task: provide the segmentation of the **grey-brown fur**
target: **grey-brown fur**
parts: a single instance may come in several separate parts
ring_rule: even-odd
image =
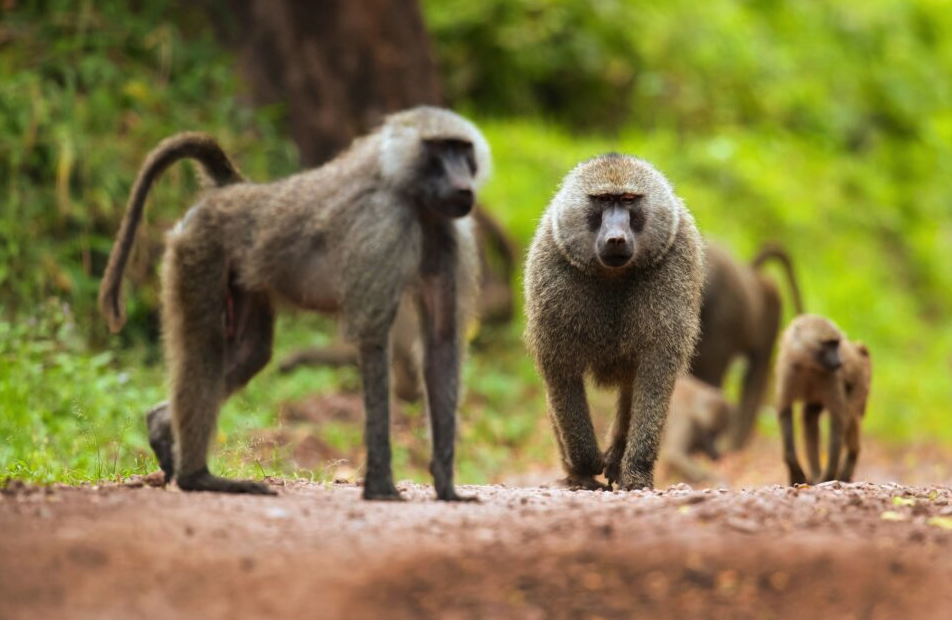
[[[515,250],[512,242],[500,224],[484,209],[477,204],[471,213],[475,224],[481,276],[477,298],[478,320],[481,325],[508,322],[511,318],[514,302],[512,283],[515,266]],[[397,397],[406,402],[417,402],[422,396],[422,345],[418,319],[412,305],[403,304],[392,329],[393,363],[392,372],[393,390]],[[280,371],[284,373],[292,372],[301,366],[324,366],[331,367],[356,366],[360,363],[357,346],[338,340],[327,346],[305,348],[293,352],[280,362]]]
[[[715,440],[730,421],[733,407],[726,399],[720,390],[688,375],[678,377],[672,397],[662,445],[660,459],[675,473],[690,482],[702,482],[714,479],[715,475],[691,456],[699,451],[715,461],[720,457]]]
[[[138,180],[101,290],[102,308],[114,330],[123,325],[118,292],[122,271],[149,186],[160,171],[177,159],[194,156],[215,180],[222,177],[236,182],[207,190],[168,236],[162,281],[163,328],[166,358],[171,375],[170,407],[150,411],[150,435],[160,443],[157,455],[169,450],[162,437],[172,437],[173,470],[179,486],[185,490],[266,493],[269,487],[256,482],[226,480],[208,473],[206,455],[221,404],[264,366],[270,357],[276,301],[321,312],[340,313],[347,337],[359,346],[365,405],[368,458],[364,490],[365,498],[398,499],[390,466],[389,403],[390,332],[400,303],[412,303],[420,317],[425,349],[423,367],[434,444],[432,470],[439,499],[459,499],[452,481],[462,328],[472,309],[479,271],[470,217],[475,191],[489,170],[488,145],[473,124],[447,110],[422,107],[391,115],[378,130],[359,140],[327,165],[267,184],[246,183],[216,173],[223,154],[211,138],[189,134],[164,141],[148,158]]]
[[[860,423],[864,414],[870,386],[871,368],[869,353],[863,344],[850,342],[832,322],[818,315],[803,315],[796,318],[784,332],[777,361],[777,407],[783,441],[784,460],[787,465],[791,484],[807,483],[807,479],[797,459],[793,425],[793,407],[796,402],[803,402],[804,437],[812,482],[851,479],[858,459]],[[821,475],[819,447],[819,416],[825,409],[831,415],[827,466]],[[844,462],[840,460],[844,433],[846,437],[847,452]]]
[[[617,482],[624,489],[651,487],[665,418],[676,377],[686,368],[698,334],[703,268],[701,242],[694,221],[663,175],[646,162],[630,156],[608,154],[581,163],[566,176],[538,226],[529,254],[525,274],[527,323],[526,343],[546,384],[549,409],[568,482],[573,486],[598,487],[594,477],[604,472],[610,484]],[[587,405],[584,378],[588,375],[600,384],[619,388],[617,412],[608,449],[604,456],[599,449]],[[611,268],[606,261],[622,261],[630,250],[628,262]]]
[[[706,274],[701,313],[701,335],[691,365],[691,374],[714,387],[722,387],[725,375],[733,360],[740,356],[746,362],[740,398],[728,429],[730,447],[735,450],[743,447],[753,432],[757,413],[763,400],[769,377],[770,364],[780,327],[782,305],[777,285],[771,277],[763,273],[762,268],[766,263],[776,261],[783,267],[797,315],[803,312],[799,289],[789,253],[777,244],[765,244],[749,265],[738,262],[721,246],[705,242]]]

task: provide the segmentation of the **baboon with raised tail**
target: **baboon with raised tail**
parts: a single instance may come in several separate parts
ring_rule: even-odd
[[[184,133],[162,142],[149,156],[139,174],[100,289],[100,306],[113,331],[124,323],[120,292],[122,277],[149,188],[162,171],[179,159],[194,158],[213,183],[168,235],[162,274],[162,312],[165,353],[171,384],[169,404],[150,411],[150,437],[168,478],[174,477],[181,489],[242,493],[272,493],[267,485],[257,482],[225,479],[209,473],[207,454],[221,404],[265,366],[271,354],[275,307],[278,302],[309,310],[340,314],[346,336],[358,346],[366,417],[367,462],[363,494],[366,499],[400,499],[392,478],[389,420],[390,332],[401,303],[412,303],[419,317],[423,346],[423,373],[433,441],[432,472],[439,500],[458,500],[453,471],[463,327],[472,312],[478,277],[478,262],[470,213],[477,190],[489,173],[489,146],[474,125],[457,114],[439,108],[419,107],[388,116],[380,127],[327,164],[272,183],[246,182],[212,137]]]

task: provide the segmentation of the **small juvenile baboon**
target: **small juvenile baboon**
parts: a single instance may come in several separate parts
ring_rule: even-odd
[[[706,274],[701,313],[701,333],[691,365],[691,374],[708,384],[718,388],[722,387],[725,374],[734,358],[742,355],[746,363],[740,401],[734,410],[728,429],[730,448],[737,450],[744,446],[752,433],[768,382],[770,363],[781,322],[781,300],[777,286],[773,279],[762,273],[762,266],[771,261],[777,261],[784,269],[797,315],[803,312],[799,288],[790,257],[786,250],[775,244],[765,244],[748,266],[737,262],[726,250],[715,244],[705,242]]]
[[[477,301],[478,321],[481,325],[505,323],[511,319],[514,301],[512,282],[515,269],[515,251],[513,243],[497,221],[477,203],[472,213],[477,235],[481,274]],[[394,393],[404,402],[416,402],[422,397],[421,358],[419,323],[411,304],[403,304],[400,309],[392,329]],[[279,368],[282,373],[292,372],[302,366],[321,366],[334,367],[355,366],[359,364],[358,350],[354,345],[338,340],[327,346],[306,348],[295,351],[281,360]]]
[[[698,333],[703,267],[701,242],[691,214],[677,197],[667,179],[647,162],[628,155],[608,154],[581,163],[566,176],[536,230],[526,266],[527,345],[546,384],[549,410],[569,487],[604,488],[594,477],[604,472],[610,486],[616,482],[624,489],[650,488],[667,410],[676,378],[686,368]],[[590,374],[597,383],[619,388],[618,406],[607,453],[600,453],[588,408],[584,380]]]
[[[871,365],[868,349],[861,343],[851,343],[833,323],[819,315],[801,315],[794,320],[783,334],[777,362],[777,406],[783,442],[784,459],[788,468],[791,485],[808,482],[796,456],[793,423],[793,404],[798,401],[803,403],[804,435],[812,482],[851,479],[859,453],[859,427],[865,412],[871,377]],[[821,478],[819,446],[819,416],[825,410],[830,412],[828,462]],[[847,454],[842,467],[840,460],[844,430],[846,432]]]
[[[366,414],[367,467],[363,494],[366,499],[400,499],[392,480],[389,417],[390,332],[400,303],[414,303],[421,323],[424,375],[433,439],[432,473],[440,500],[464,500],[454,491],[453,468],[462,330],[470,315],[479,271],[470,214],[475,192],[489,172],[489,151],[485,139],[470,122],[447,110],[422,107],[388,116],[382,126],[324,166],[267,184],[246,183],[212,137],[185,133],[164,141],[149,155],[138,177],[100,289],[100,306],[113,330],[121,328],[124,320],[120,295],[122,276],[149,189],[159,174],[178,159],[195,158],[214,183],[168,235],[162,282],[164,344],[171,382],[169,406],[150,411],[150,438],[158,442],[157,451],[182,489],[269,494],[266,484],[220,478],[207,471],[207,451],[221,404],[266,365],[271,353],[275,301],[315,311],[341,313],[347,337],[358,344]]]
[[[720,457],[715,440],[730,421],[732,406],[718,389],[687,375],[678,378],[673,392],[659,458],[674,472],[690,482],[701,482],[713,479],[714,475],[691,457],[693,453],[700,452],[717,461]]]

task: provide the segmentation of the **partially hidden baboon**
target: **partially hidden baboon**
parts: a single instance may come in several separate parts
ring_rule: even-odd
[[[380,128],[355,142],[348,150],[324,166],[267,184],[245,182],[214,139],[200,134],[182,134],[164,141],[149,155],[137,179],[100,291],[100,306],[113,331],[124,322],[120,293],[122,276],[149,189],[159,174],[178,159],[195,158],[214,183],[168,235],[162,278],[162,311],[165,349],[171,384],[169,407],[152,410],[150,436],[162,442],[156,455],[172,454],[171,472],[182,490],[270,493],[265,484],[220,478],[208,472],[207,451],[221,404],[255,375],[270,359],[275,305],[278,301],[313,311],[340,313],[347,336],[358,345],[366,416],[367,463],[363,495],[368,499],[400,499],[392,480],[389,429],[390,332],[400,303],[413,303],[420,318],[427,405],[432,426],[433,456],[431,467],[438,499],[459,501],[452,478],[463,325],[469,320],[479,274],[470,214],[475,192],[489,173],[489,150],[485,139],[469,121],[447,110],[422,106],[387,117]]]
[[[730,421],[732,407],[720,390],[686,374],[678,378],[673,392],[659,458],[674,473],[691,482],[701,482],[717,478],[714,474],[695,460],[692,455],[699,452],[714,460],[721,458],[715,440]]]
[[[694,220],[663,175],[642,159],[611,153],[581,163],[569,173],[543,215],[529,251],[525,274],[527,323],[526,342],[546,385],[549,410],[569,487],[604,488],[594,477],[604,472],[610,486],[617,482],[622,489],[650,488],[667,410],[676,378],[686,368],[698,334],[703,272],[703,251]],[[588,374],[599,384],[618,387],[618,405],[607,453],[600,453],[588,407],[584,379]]]
[[[691,365],[691,374],[712,386],[721,388],[728,368],[735,357],[742,356],[746,362],[740,398],[727,430],[730,449],[742,449],[754,430],[757,413],[763,400],[769,377],[770,363],[780,326],[782,305],[777,285],[772,278],[762,272],[762,268],[767,262],[776,261],[784,268],[796,313],[801,315],[803,311],[799,287],[788,252],[777,244],[765,244],[749,265],[739,263],[721,246],[705,242],[706,274],[701,313],[701,333]]]
[[[512,281],[515,270],[515,251],[513,243],[501,226],[488,212],[477,204],[472,213],[477,237],[481,276],[477,301],[479,324],[495,324],[508,322],[512,316],[514,301]],[[419,324],[412,304],[402,304],[392,329],[393,359],[393,390],[397,397],[406,402],[416,402],[422,397],[421,354]],[[309,347],[295,351],[280,361],[280,372],[291,372],[303,366],[324,366],[333,367],[356,366],[360,363],[357,347],[339,339],[330,345],[318,347]]]
[[[819,315],[801,315],[792,322],[783,335],[777,362],[777,406],[783,443],[783,453],[791,485],[808,482],[796,456],[793,423],[793,404],[803,402],[804,435],[807,457],[811,471],[811,482],[851,479],[858,459],[860,424],[864,416],[871,381],[871,363],[868,349],[862,343],[849,341],[833,323]],[[819,416],[825,410],[829,412],[829,433],[828,462],[821,476],[819,445]],[[840,460],[844,431],[846,439],[847,453],[842,465]]]

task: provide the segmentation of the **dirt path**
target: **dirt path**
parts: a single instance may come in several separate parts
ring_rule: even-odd
[[[448,505],[432,501],[430,487],[401,485],[409,501],[399,504],[361,502],[357,486],[287,483],[276,498],[235,497],[118,486],[40,489],[12,486],[0,498],[0,618],[42,620],[48,618],[732,618],[949,618],[952,590],[952,493],[950,489],[839,483],[799,489],[771,486],[753,490],[692,490],[682,485],[655,492],[607,493],[538,488],[463,487],[481,498],[480,504]]]

